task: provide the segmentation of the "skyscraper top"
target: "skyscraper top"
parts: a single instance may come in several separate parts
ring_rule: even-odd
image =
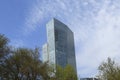
[[[58,25],[63,25],[61,27],[67,28],[67,29],[71,31],[71,29],[65,24],[61,21],[55,18],[54,18],[47,23],[50,24],[48,23],[52,21]]]

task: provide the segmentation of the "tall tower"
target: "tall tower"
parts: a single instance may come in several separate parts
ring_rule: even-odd
[[[52,19],[52,20],[48,22],[46,26],[47,32],[47,45],[46,43],[43,47],[43,59],[44,63],[46,61],[48,61],[48,63],[54,65],[54,69],[56,66],[56,65],[60,65],[60,66],[64,67],[68,64],[72,66],[76,72],[76,64],[75,53],[74,40],[74,36],[72,31],[64,24],[56,19]]]

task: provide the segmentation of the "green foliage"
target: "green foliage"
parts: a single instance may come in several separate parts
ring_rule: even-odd
[[[120,66],[119,65],[115,63],[116,62],[110,59],[112,58],[108,58],[106,62],[104,62],[100,65],[98,69],[99,71],[99,75],[98,76],[100,80],[120,80]]]
[[[64,70],[65,76],[65,80],[77,80],[77,76],[75,71],[74,70],[72,66],[68,65],[67,65]]]
[[[1,75],[4,79],[19,80],[24,80],[22,79],[31,80],[36,80],[38,76],[46,76],[44,75],[48,76],[47,75],[46,73],[45,75],[46,65],[41,62],[41,61],[34,56],[37,54],[34,50],[31,50],[23,48],[18,48],[20,49],[15,50],[8,58],[4,60],[4,64],[2,64],[0,65],[1,67],[2,72]]]
[[[8,37],[7,39],[4,35],[0,34],[0,48],[5,48],[5,47],[8,43],[9,39],[8,41]]]
[[[77,80],[77,76],[75,71],[74,70],[72,66],[68,65],[67,66],[63,68],[64,67],[58,66],[57,65],[55,76],[55,78],[50,79],[52,80]]]
[[[0,58],[4,57],[9,51],[8,42],[9,42],[8,37],[7,39],[4,35],[0,34]]]
[[[2,78],[4,80],[35,80],[39,77],[41,77],[45,80],[47,80],[48,76],[49,78],[48,73],[48,65],[46,63],[42,63],[42,62],[39,58],[39,52],[38,48],[34,49],[35,50],[24,48],[19,48],[12,50],[14,49],[9,48],[8,43],[9,40],[3,35],[0,35],[0,78]]]

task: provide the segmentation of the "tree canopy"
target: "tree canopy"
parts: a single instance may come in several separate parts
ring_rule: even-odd
[[[110,58],[108,58],[106,62],[104,62],[100,65],[98,69],[99,71],[99,75],[98,76],[100,80],[120,80],[120,66],[116,63],[115,62],[115,61]]]
[[[55,75],[52,79],[51,77],[51,80],[77,80],[77,75],[75,71],[72,66],[68,65],[64,66],[66,67],[62,67],[58,65],[57,64]]]
[[[39,58],[39,52],[37,48],[36,47],[33,51],[33,49],[23,48],[19,48],[11,49],[8,45],[8,40],[9,42],[8,38],[7,38],[3,35],[0,34],[0,78],[2,78],[4,80],[35,80],[39,78],[47,79],[45,78],[48,76],[47,71],[47,67],[48,67],[46,63],[42,63],[42,62]]]
[[[9,51],[9,49],[8,45],[9,39],[4,36],[3,34],[0,34],[0,59],[6,55]]]

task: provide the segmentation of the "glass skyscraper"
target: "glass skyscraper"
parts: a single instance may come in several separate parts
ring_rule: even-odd
[[[75,53],[74,40],[74,36],[72,31],[63,23],[56,19],[53,19],[46,24],[47,34],[47,42],[43,47],[43,60],[44,62],[48,61],[49,64],[54,65],[54,68],[56,68],[56,65],[60,65],[60,66],[64,67],[68,64],[72,66],[76,72],[76,64]]]

